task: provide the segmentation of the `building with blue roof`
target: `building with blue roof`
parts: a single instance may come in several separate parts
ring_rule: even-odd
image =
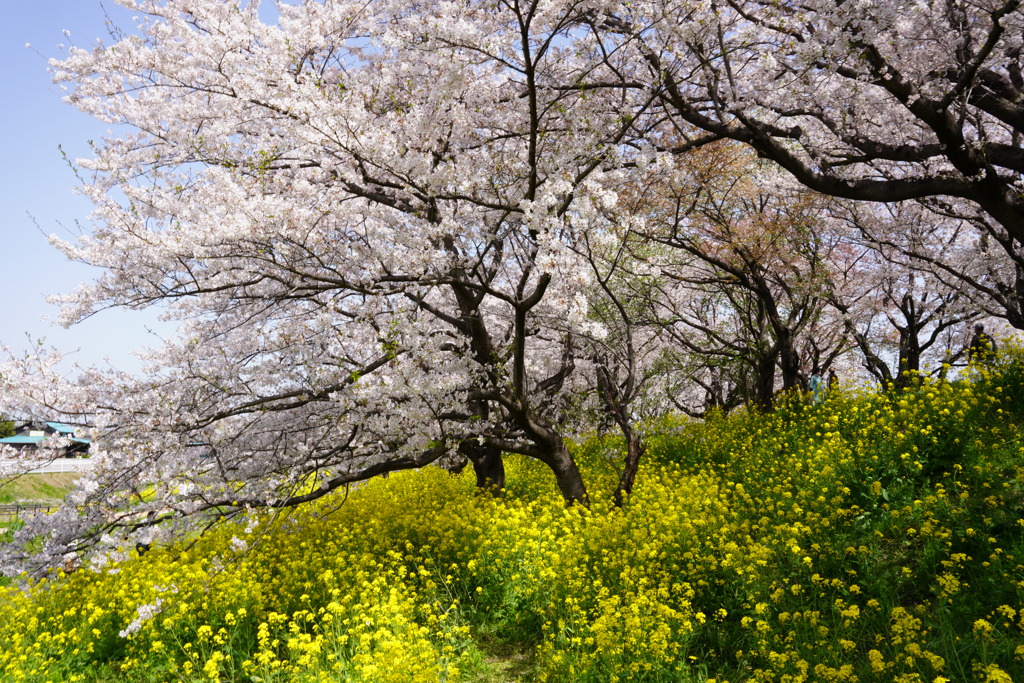
[[[6,445],[21,450],[40,447],[45,441],[56,436],[69,438],[72,443],[65,448],[64,457],[79,457],[87,454],[90,442],[88,438],[74,438],[75,427],[60,422],[26,422],[15,428],[15,436],[0,438],[0,446]]]

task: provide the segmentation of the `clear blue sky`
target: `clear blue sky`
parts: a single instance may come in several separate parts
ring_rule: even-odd
[[[91,204],[71,191],[78,181],[61,156],[60,146],[73,158],[89,155],[87,141],[101,137],[107,128],[62,102],[58,88],[51,83],[47,67],[48,58],[61,56],[60,44],[90,45],[99,37],[106,37],[105,12],[123,28],[132,28],[131,14],[113,2],[93,0],[6,1],[4,22],[0,23],[0,55],[5,103],[0,109],[4,164],[0,165],[0,247],[0,288],[3,303],[0,314],[0,342],[19,349],[27,348],[26,332],[70,353],[77,364],[90,365],[110,364],[134,372],[140,364],[131,357],[132,348],[158,345],[160,340],[149,328],[167,333],[170,328],[159,323],[155,313],[105,311],[68,330],[42,319],[56,320],[57,310],[43,300],[47,294],[65,292],[96,276],[97,270],[69,261],[47,244],[44,233],[70,237],[87,228]],[[70,30],[70,41],[62,32]]]

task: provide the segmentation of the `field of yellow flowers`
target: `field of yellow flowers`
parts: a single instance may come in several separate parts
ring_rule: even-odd
[[[771,415],[739,414],[696,422],[665,421],[649,428],[649,452],[633,495],[621,511],[595,497],[592,508],[565,508],[547,472],[519,460],[508,463],[510,487],[503,501],[474,495],[472,477],[432,469],[381,479],[312,508],[255,517],[121,563],[81,569],[26,586],[9,585],[0,599],[0,681],[502,681],[495,653],[526,653],[527,681],[1024,681],[1024,445],[1018,425],[1024,413],[1024,356],[1008,354],[999,364],[954,383],[931,381],[898,393],[841,390],[817,407],[794,399]],[[576,447],[592,491],[613,492],[619,445],[615,438],[593,436]]]

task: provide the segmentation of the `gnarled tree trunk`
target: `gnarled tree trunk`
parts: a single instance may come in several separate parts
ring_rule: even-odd
[[[476,485],[481,493],[489,493],[496,497],[504,496],[505,482],[505,473],[501,448],[491,444],[482,444],[472,441],[467,441],[460,444],[459,451],[467,457],[472,465],[476,476]]]

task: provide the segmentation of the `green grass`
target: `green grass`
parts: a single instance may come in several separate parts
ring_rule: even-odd
[[[60,502],[72,488],[80,475],[76,473],[51,473],[49,474],[25,474],[0,486],[0,503],[33,502]]]

